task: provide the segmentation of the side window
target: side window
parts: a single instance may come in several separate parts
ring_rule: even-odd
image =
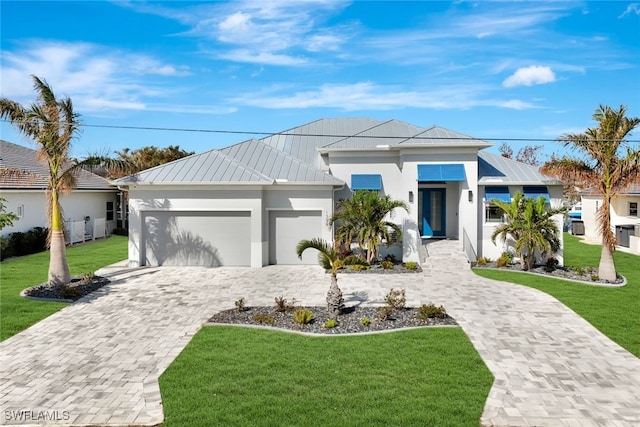
[[[637,217],[638,215],[638,203],[636,202],[629,202],[629,216]]]
[[[491,202],[485,202],[485,222],[490,223],[503,223],[505,219],[505,216],[501,208],[496,205],[489,203]]]
[[[106,202],[106,220],[109,221],[113,221],[114,219],[114,202],[110,201]]]

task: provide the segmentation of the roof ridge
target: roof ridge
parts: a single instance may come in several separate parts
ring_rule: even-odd
[[[329,144],[324,145],[320,148],[325,148],[330,147],[330,146],[354,137],[359,135],[363,133],[379,127],[391,122],[396,119],[388,119],[390,120],[382,121],[374,126],[368,128],[349,136],[346,136],[340,139]]]

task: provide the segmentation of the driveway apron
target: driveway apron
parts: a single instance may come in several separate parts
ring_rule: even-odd
[[[271,266],[264,269],[175,267],[145,268],[113,273],[111,285],[63,309],[21,333],[0,343],[0,423],[26,425],[156,425],[163,420],[158,378],[211,315],[220,310],[234,307],[234,301],[242,297],[251,305],[272,305],[274,297],[283,295],[305,305],[323,305],[330,278],[318,267]],[[347,304],[359,303],[381,305],[389,288],[405,289],[409,306],[432,302],[443,305],[465,331],[495,377],[481,420],[484,426],[640,426],[640,360],[621,348],[551,296],[530,288],[480,278],[470,271],[455,243],[444,242],[429,248],[430,256],[421,274],[391,275],[340,275],[340,282]]]

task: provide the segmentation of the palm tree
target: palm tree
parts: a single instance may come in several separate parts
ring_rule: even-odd
[[[303,240],[299,242],[296,248],[297,256],[301,259],[304,251],[310,248],[318,250],[318,262],[324,269],[331,271],[331,284],[326,298],[328,311],[330,316],[335,319],[341,312],[344,307],[344,301],[341,290],[338,286],[337,271],[348,265],[368,265],[365,261],[355,256],[349,256],[345,258],[341,258],[339,252],[332,245],[321,239],[315,238],[310,240]]]
[[[510,235],[514,242],[515,253],[520,257],[523,270],[530,270],[534,263],[536,250],[543,254],[558,252],[560,248],[560,230],[552,216],[565,212],[563,208],[555,209],[547,209],[545,197],[540,197],[536,200],[524,197],[523,193],[516,193],[510,203],[495,200],[491,201],[501,208],[509,218],[508,222],[497,227],[492,234],[491,238],[494,244],[499,235],[504,242]]]
[[[559,139],[565,147],[569,147],[581,154],[584,158],[566,157],[553,159],[543,165],[540,172],[570,182],[575,182],[586,188],[590,188],[603,198],[603,202],[597,212],[598,229],[602,236],[602,249],[598,274],[600,278],[614,282],[617,278],[613,256],[616,245],[616,238],[611,225],[610,202],[631,184],[640,180],[640,146],[633,147],[624,139],[640,122],[640,118],[629,118],[625,116],[627,107],[622,105],[616,110],[608,106],[600,105],[593,115],[593,119],[597,121],[597,127],[587,128],[584,133],[563,135]]]
[[[336,230],[336,239],[340,244],[349,246],[353,240],[357,241],[361,250],[366,250],[366,260],[371,263],[378,255],[381,241],[386,240],[387,247],[400,240],[402,235],[402,231],[399,225],[385,219],[391,219],[396,208],[408,209],[405,202],[391,199],[389,195],[380,197],[378,193],[373,191],[357,190],[351,199],[345,199],[338,202],[338,208],[330,220],[331,223],[338,222]]]
[[[75,188],[76,173],[82,168],[93,166],[108,159],[98,156],[92,156],[81,162],[69,159],[69,152],[72,139],[76,136],[80,125],[79,115],[74,112],[72,102],[68,97],[57,99],[52,90],[45,80],[32,76],[37,97],[36,102],[27,107],[6,98],[0,98],[0,117],[6,119],[28,138],[34,140],[38,147],[37,158],[48,165],[47,190],[47,210],[50,222],[49,233],[50,259],[48,281],[52,286],[62,286],[71,280],[66,254],[64,232],[64,221],[59,197]],[[125,165],[121,162],[117,162],[121,166]]]

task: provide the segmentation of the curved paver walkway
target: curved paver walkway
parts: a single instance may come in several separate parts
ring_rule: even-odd
[[[0,424],[43,425],[46,421],[56,425],[152,425],[162,422],[163,416],[157,379],[207,319],[218,310],[232,307],[235,300],[243,296],[249,304],[272,304],[274,296],[284,295],[306,305],[322,305],[329,278],[317,267],[274,267],[262,269],[226,268],[150,268],[116,273],[111,284],[95,294],[58,312],[23,332],[0,343]],[[391,287],[407,289],[408,304],[415,305],[431,301],[445,306],[461,325],[496,378],[480,421],[486,426],[640,426],[640,360],[615,344],[570,310],[548,295],[526,287],[483,279],[472,273],[448,243],[430,247],[432,263],[419,275],[368,276],[346,275],[339,277],[347,302],[381,303]]]

